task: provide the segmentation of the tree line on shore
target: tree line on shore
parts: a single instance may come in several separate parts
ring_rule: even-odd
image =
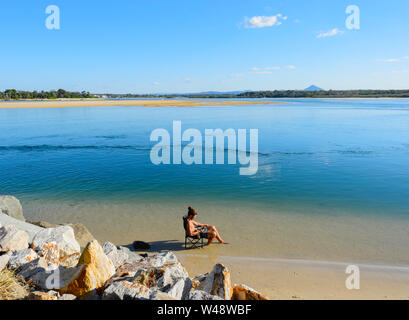
[[[24,91],[13,89],[9,89],[2,92],[0,90],[0,100],[15,100],[38,99],[57,99],[68,98],[72,99],[83,98],[114,98],[112,99],[136,98],[222,98],[226,99],[231,98],[318,98],[404,98],[409,98],[409,90],[328,90],[314,91],[292,90],[256,91],[252,91],[234,94],[209,94],[205,93],[189,94],[103,94],[92,94],[88,91],[76,92],[72,92],[61,89],[48,91]]]
[[[0,91],[0,100],[4,100],[39,99],[51,99],[74,98],[95,98],[95,96],[86,91],[78,92],[72,92],[61,89],[57,90],[45,91],[24,91],[13,89],[8,89],[3,92]]]

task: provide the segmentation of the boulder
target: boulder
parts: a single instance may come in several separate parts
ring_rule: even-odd
[[[122,281],[116,281],[109,285],[104,291],[102,298],[104,300],[150,300],[151,297],[155,295],[155,291],[147,287],[137,283],[132,283],[124,280]]]
[[[107,280],[111,278],[115,273],[115,268],[112,262],[105,254],[102,248],[96,240],[94,240],[87,245],[80,258],[77,266],[73,269],[68,277],[63,277],[63,285],[59,291],[62,294],[68,293],[79,297],[94,292],[101,293]]]
[[[106,242],[102,247],[104,252],[107,256],[112,262],[116,268],[120,267],[122,265],[129,259],[129,255],[123,251],[119,251],[115,245],[109,242]]]
[[[9,252],[0,256],[0,272],[1,272],[5,269],[8,264],[9,261],[12,254],[12,252]]]
[[[204,291],[200,290],[195,290],[191,292],[188,298],[188,300],[202,300],[200,301],[207,300],[223,300],[223,299],[217,296],[211,295],[208,293]]]
[[[196,282],[195,286],[195,290],[205,291],[207,293],[211,295],[217,296],[225,300],[230,300],[233,294],[233,289],[231,284],[230,273],[224,265],[220,264],[216,264],[211,272],[197,277],[193,280]]]
[[[58,299],[59,300],[75,300],[77,297],[75,295],[69,294],[65,294],[61,295]]]
[[[4,196],[0,196],[0,213],[4,214],[21,221],[25,221],[25,219],[23,215],[23,210],[20,201],[16,198],[12,196],[6,195],[2,195]]]
[[[49,266],[47,262],[42,256],[32,261],[23,265],[18,271],[18,275],[24,278],[27,282],[35,285],[40,288],[45,289],[57,289],[60,285],[61,278],[60,275],[60,269],[53,266]]]
[[[134,241],[132,245],[135,250],[149,250],[151,248],[150,244],[147,243],[142,241]]]
[[[29,235],[29,243],[31,243],[33,238],[35,234],[44,229],[38,226],[25,222],[19,220],[4,214],[0,214],[0,222],[3,226],[8,225],[13,225],[18,229],[25,232]]]
[[[128,248],[123,246],[119,246],[117,247],[118,253],[122,253],[127,255],[128,257],[126,261],[126,263],[131,263],[133,262],[142,260],[144,257],[132,251]]]
[[[28,297],[29,300],[44,300],[42,301],[51,300],[59,300],[58,297],[58,293],[54,291],[44,292],[38,291],[34,291],[30,293]]]
[[[0,228],[0,252],[16,251],[21,250],[28,248],[28,243],[29,237],[27,233],[18,229],[13,225],[6,225]]]
[[[269,300],[269,298],[265,296],[253,289],[245,285],[240,284],[242,285],[236,285],[234,286],[232,300]]]
[[[80,246],[75,238],[73,229],[68,226],[59,226],[61,227],[43,229],[35,235],[32,242],[32,246],[36,252],[40,252],[44,246],[48,243],[54,243],[58,246],[59,252],[59,258],[64,262],[67,257],[80,252]]]
[[[56,242],[52,241],[51,242],[47,242],[36,248],[39,256],[43,257],[46,261],[48,265],[53,265],[58,266],[60,263],[60,253],[59,248]]]
[[[8,266],[9,269],[14,270],[19,268],[25,264],[30,262],[38,258],[38,257],[37,253],[33,250],[29,248],[23,250],[17,251],[13,253],[12,254],[9,261]]]
[[[91,242],[95,239],[91,233],[89,231],[83,224],[79,223],[68,223],[63,225],[71,227],[74,231],[75,238],[79,244],[81,248],[85,248],[89,242]]]

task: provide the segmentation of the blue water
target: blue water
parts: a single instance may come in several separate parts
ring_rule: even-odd
[[[161,201],[209,200],[215,203],[252,205],[269,209],[291,208],[298,211],[315,209],[329,214],[338,208],[353,214],[394,216],[409,215],[409,100],[284,100],[285,104],[188,108],[147,108],[125,107],[38,109],[0,109],[0,194],[12,194],[26,202],[37,199],[60,201],[98,201],[107,200],[136,201],[140,200]],[[182,120],[182,129],[197,128],[204,134],[204,128],[259,129],[259,170],[255,176],[239,176],[239,165],[166,165],[156,166],[151,163],[149,155],[153,144],[149,139],[151,131],[159,127],[171,130],[173,120]]]

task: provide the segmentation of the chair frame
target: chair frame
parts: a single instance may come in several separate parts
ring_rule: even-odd
[[[185,231],[185,249],[189,249],[202,248],[204,247],[204,238],[201,238],[200,235],[197,235],[193,237],[188,235],[187,230],[187,216],[183,217],[183,223]]]

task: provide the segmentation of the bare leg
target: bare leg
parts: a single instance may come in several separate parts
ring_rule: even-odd
[[[216,235],[215,234],[213,231],[209,231],[208,234],[208,241],[207,246],[209,246],[213,241]]]
[[[214,233],[215,234],[215,238],[220,242],[218,243],[225,244],[229,244],[223,240],[220,235],[215,226],[211,226],[207,229],[210,231]]]

